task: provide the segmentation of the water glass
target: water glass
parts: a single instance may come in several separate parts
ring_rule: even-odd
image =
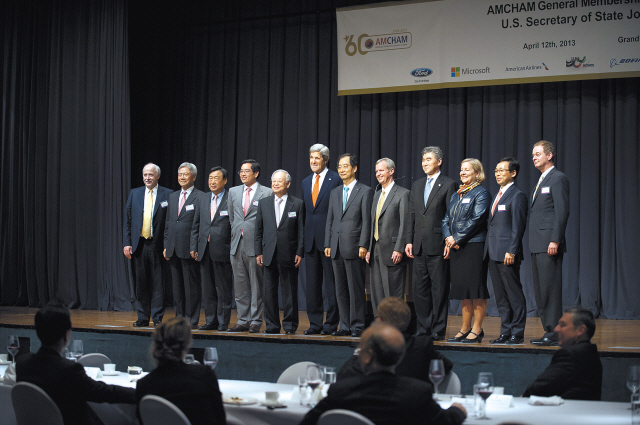
[[[307,404],[309,400],[307,382],[306,376],[299,376],[298,379],[298,383],[300,399],[300,404],[303,405],[307,405]]]
[[[634,393],[631,397],[631,401],[632,421],[632,425],[640,425],[640,393]]]
[[[69,351],[72,357],[73,356],[76,360],[77,361],[83,354],[83,344],[82,340],[72,340],[70,344],[69,345]]]

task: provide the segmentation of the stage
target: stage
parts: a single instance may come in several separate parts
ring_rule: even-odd
[[[237,333],[193,330],[193,347],[200,348],[216,346],[220,359],[216,371],[220,378],[267,381],[275,382],[280,373],[293,362],[307,360],[339,368],[352,353],[359,338],[314,335],[306,337],[303,333],[309,323],[305,312],[300,312],[300,324],[296,335],[251,334],[247,332]],[[505,387],[506,394],[520,395],[529,383],[547,366],[556,347],[538,347],[529,343],[530,339],[540,337],[542,332],[539,318],[528,318],[524,344],[512,346],[490,344],[489,340],[499,337],[500,318],[486,317],[484,323],[485,338],[482,343],[473,345],[439,342],[435,343],[438,349],[454,362],[454,370],[461,379],[463,392],[469,393],[478,371],[492,371],[497,384]],[[101,352],[110,357],[120,371],[131,365],[141,366],[145,371],[154,368],[149,353],[150,337],[154,327],[135,328],[131,325],[137,318],[135,312],[124,312],[85,310],[71,310],[74,339],[83,339],[84,353]],[[625,385],[628,365],[640,363],[640,321],[598,319],[593,342],[598,345],[604,370],[602,399],[609,401],[628,401],[629,393]],[[37,309],[22,307],[0,307],[0,340],[6,341],[8,334],[30,338],[31,351],[37,351],[39,344],[33,325],[33,317]],[[461,316],[450,316],[446,336],[453,336],[460,329]],[[165,319],[175,316],[173,309],[167,309]],[[235,324],[236,318],[233,309],[231,325]],[[203,313],[200,324],[204,324]]]

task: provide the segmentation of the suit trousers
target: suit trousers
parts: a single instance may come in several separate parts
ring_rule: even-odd
[[[526,300],[524,295],[520,278],[520,261],[518,260],[512,265],[505,265],[504,262],[499,262],[489,259],[488,269],[492,281],[495,297],[496,304],[501,318],[501,335],[512,336],[524,338],[525,327],[526,323]]]
[[[331,258],[325,256],[323,251],[319,251],[314,245],[310,253],[305,253],[306,281],[306,293],[307,313],[309,320],[311,329],[320,330],[324,330],[332,332],[336,330],[340,319],[337,307],[335,291],[335,286]],[[327,303],[326,318],[323,326],[323,318],[325,309],[323,300]],[[323,298],[323,275],[324,277],[324,293],[325,297]]]
[[[448,315],[449,301],[449,261],[444,259],[443,255],[429,256],[421,248],[421,255],[415,255],[413,262],[413,295],[417,321],[417,331],[430,335],[435,333],[443,337],[446,332]]]
[[[202,302],[205,312],[206,323],[217,326],[222,325],[229,326],[232,302],[232,282],[233,274],[230,262],[222,262],[214,261],[210,258],[208,246],[200,262],[200,266],[202,293]]]
[[[545,252],[531,254],[532,266],[533,288],[538,312],[545,332],[544,336],[557,341],[557,336],[553,330],[562,316],[562,274],[563,252],[559,252],[554,256],[550,256]]]
[[[136,250],[132,256],[134,291],[136,299],[134,305],[139,320],[148,321],[161,322],[164,315],[164,288],[163,277],[164,257],[163,259],[161,248],[156,245],[156,240],[152,239],[148,240],[141,237]],[[162,241],[159,238],[160,246]]]
[[[341,256],[339,247],[332,262],[335,280],[335,289],[340,319],[340,330],[360,331],[364,331],[365,317],[366,298],[365,291],[365,261],[359,258],[355,259],[346,259]]]
[[[269,266],[264,266],[264,317],[267,331],[275,331],[280,330],[280,316],[279,311],[278,288],[280,285],[283,304],[283,314],[282,327],[285,331],[294,332],[297,330],[299,322],[298,309],[298,268],[294,267],[284,267],[279,265],[276,259],[277,249],[272,262]]]
[[[405,276],[405,265],[401,263],[393,266],[386,266],[382,261],[380,257],[381,253],[377,243],[374,243],[373,252],[373,269],[371,273],[371,298],[374,317],[377,313],[377,307],[383,299],[390,296],[394,296],[403,299],[404,294]]]
[[[170,264],[172,279],[172,283],[174,302],[176,317],[185,317],[192,327],[197,327],[199,320],[201,300],[200,267],[193,258],[183,259],[174,255],[170,259]]]
[[[244,243],[253,244],[253,241],[246,241],[244,237],[241,237],[235,254],[230,256],[233,273],[235,296],[237,311],[237,324],[247,326],[253,324],[262,325],[263,303],[263,271],[261,267],[257,265],[255,256],[248,256],[244,247]]]

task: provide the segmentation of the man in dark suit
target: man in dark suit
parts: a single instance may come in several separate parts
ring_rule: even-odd
[[[381,300],[389,296],[403,297],[405,281],[405,268],[404,256],[405,248],[409,240],[411,230],[410,205],[410,191],[395,184],[393,177],[395,170],[395,163],[390,158],[382,158],[376,162],[376,177],[382,188],[374,194],[371,213],[371,234],[369,250],[365,258],[372,268],[371,273],[371,299],[374,316]]]
[[[398,329],[386,324],[375,324],[364,331],[360,344],[359,358],[364,375],[338,381],[330,386],[327,397],[323,399],[305,416],[300,425],[314,425],[325,411],[336,409],[347,409],[363,415],[378,425],[397,424],[409,425],[418,424],[460,424],[466,419],[466,411],[462,405],[454,403],[445,411],[433,400],[431,386],[419,380],[395,375],[395,368],[404,355],[405,347],[403,336]]]
[[[339,157],[338,171],[343,184],[331,191],[325,234],[325,255],[332,259],[340,321],[340,329],[333,332],[333,336],[347,336],[360,337],[364,329],[366,301],[365,290],[365,265],[364,261],[369,244],[371,225],[371,209],[373,192],[371,188],[354,179],[358,164],[358,158],[348,152]]]
[[[195,203],[195,211],[191,234],[191,257],[200,263],[202,302],[205,312],[205,325],[201,326],[198,330],[210,330],[227,331],[230,319],[232,300],[232,270],[230,262],[230,254],[231,228],[229,220],[228,193],[225,189],[227,181],[227,170],[217,165],[210,170],[208,182],[211,193],[209,197],[203,193]]]
[[[569,215],[569,182],[565,175],[554,167],[555,155],[555,148],[553,144],[544,140],[535,144],[532,152],[534,166],[542,173],[538,182],[532,194],[529,215],[529,246],[531,254],[533,285],[537,308],[545,333],[542,338],[530,340],[532,344],[544,346],[558,345],[557,337],[554,333],[554,328],[562,314],[562,270],[563,256],[566,251],[565,233]]]
[[[325,235],[330,194],[332,190],[340,185],[341,181],[337,173],[327,168],[329,160],[329,149],[321,144],[315,144],[309,149],[310,166],[313,173],[302,181],[303,198],[306,212],[304,233],[306,260],[306,295],[307,311],[310,327],[304,333],[308,335],[317,334],[328,335],[337,330],[340,319],[336,301],[334,279],[331,259],[324,255]],[[326,302],[326,318],[323,325],[324,307]],[[323,278],[325,284],[323,293]]]
[[[172,281],[174,304],[177,317],[185,317],[193,329],[197,329],[199,319],[201,302],[200,271],[196,260],[191,257],[191,234],[195,212],[195,205],[198,198],[203,192],[195,188],[194,184],[197,176],[197,167],[193,164],[186,162],[180,165],[178,172],[178,179],[181,189],[170,194],[164,237],[164,258],[170,262]]]
[[[591,312],[582,308],[571,308],[566,310],[555,329],[561,349],[555,352],[550,364],[544,372],[528,387],[523,396],[528,397],[532,395],[549,397],[555,395],[567,399],[590,400],[601,400],[602,374],[603,370],[596,345],[589,342],[595,332],[595,318]]]
[[[134,308],[137,313],[138,320],[132,325],[136,327],[148,326],[151,319],[156,324],[161,323],[164,315],[164,290],[162,257],[165,223],[168,204],[168,198],[171,190],[158,185],[158,180],[160,176],[160,167],[149,162],[143,169],[143,178],[144,186],[130,190],[125,209],[125,220],[123,234],[124,254],[127,258],[132,260],[132,269],[135,297]]]
[[[413,258],[413,294],[417,323],[417,333],[430,335],[433,340],[444,340],[446,331],[448,314],[449,277],[449,261],[444,259],[443,253],[445,247],[442,235],[442,222],[452,195],[459,188],[455,181],[441,173],[443,158],[442,150],[437,145],[423,148],[422,155],[422,167],[426,175],[412,184],[410,200],[411,223],[413,223],[412,236],[405,248],[406,257]]]
[[[256,217],[255,232],[255,246],[256,260],[258,265],[264,267],[264,318],[266,325],[266,330],[262,333],[273,334],[280,333],[280,324],[278,294],[278,282],[281,289],[284,315],[282,325],[287,334],[295,334],[299,323],[298,316],[298,268],[304,255],[304,214],[305,210],[303,201],[287,194],[291,181],[289,173],[283,170],[278,170],[271,176],[273,195],[259,201]]]
[[[489,341],[493,344],[522,344],[524,340],[524,335],[526,320],[526,302],[520,279],[520,265],[523,258],[522,240],[526,226],[528,203],[526,195],[519,189],[514,184],[520,169],[519,163],[513,158],[505,157],[497,164],[495,172],[496,181],[501,186],[500,190],[492,202],[491,213],[488,220],[488,230],[485,246],[485,256],[489,257],[488,269],[493,283],[496,303],[501,319],[501,334],[499,338]]]
[[[64,307],[50,305],[39,310],[35,315],[35,327],[37,335],[41,343],[41,347],[36,354],[30,353],[17,359],[16,374],[17,382],[27,382],[36,385],[47,393],[60,409],[65,425],[103,424],[86,402],[107,403],[136,403],[135,389],[112,385],[108,385],[103,382],[97,381],[89,377],[81,364],[64,358],[62,353],[71,340],[72,333],[70,315],[68,309]]]

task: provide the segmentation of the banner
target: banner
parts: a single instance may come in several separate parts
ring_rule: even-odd
[[[544,0],[519,2],[515,0],[448,0],[442,1],[391,3],[337,9],[338,95],[344,95],[522,83],[630,77],[640,76],[640,0]]]

